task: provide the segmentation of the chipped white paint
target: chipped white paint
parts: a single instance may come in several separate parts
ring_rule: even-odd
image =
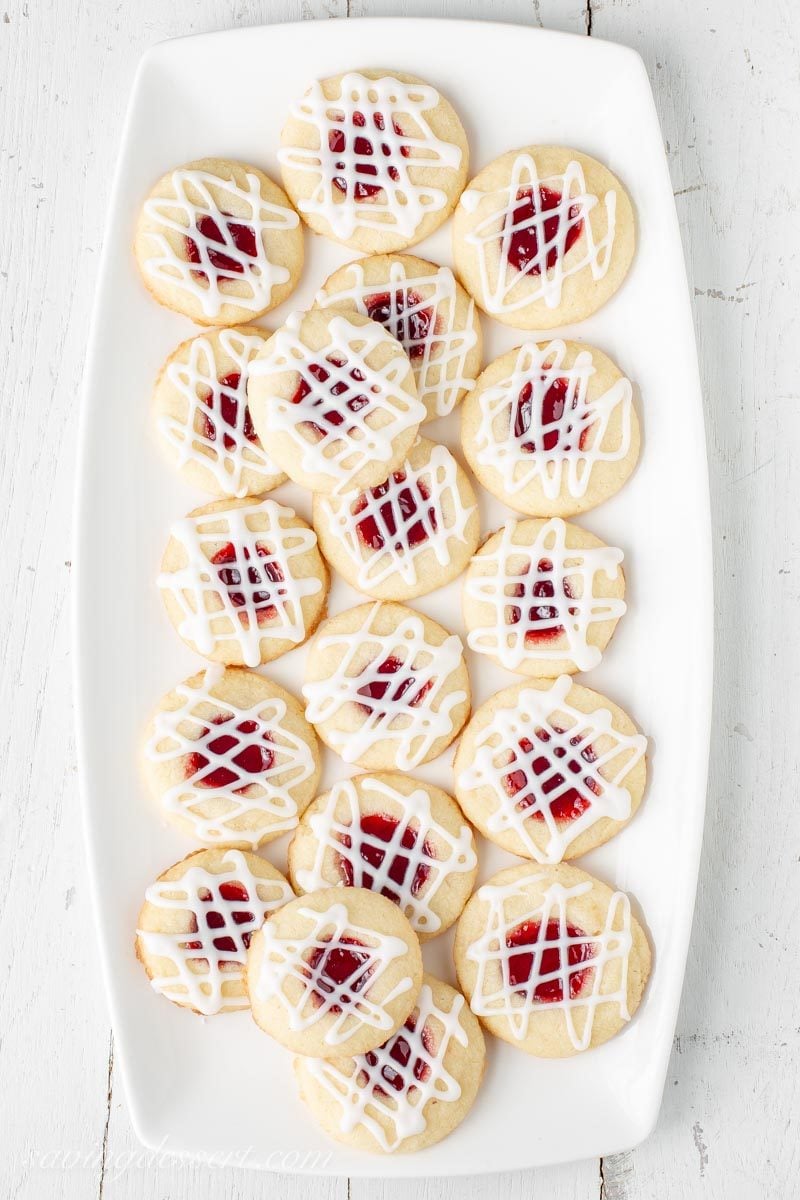
[[[784,1123],[798,1105],[796,996],[797,751],[792,701],[800,671],[800,635],[796,632],[800,549],[795,456],[800,424],[796,361],[800,318],[790,280],[800,260],[798,129],[800,34],[787,0],[762,0],[757,10],[743,0],[593,0],[591,35],[631,44],[642,53],[656,91],[688,259],[706,395],[718,593],[716,716],[706,845],[683,1006],[659,1124],[652,1139],[630,1154],[548,1170],[459,1181],[463,1200],[489,1197],[622,1200],[784,1197],[793,1193],[799,1152]],[[163,1154],[139,1152],[114,1073],[78,825],[72,732],[68,610],[71,496],[78,393],[102,227],[121,121],[137,60],[146,47],[171,36],[285,19],[374,15],[488,16],[586,33],[586,5],[575,0],[326,0],[137,0],[5,0],[0,6],[0,211],[14,216],[0,221],[0,520],[5,578],[0,594],[0,711],[14,716],[0,727],[0,872],[6,883],[0,914],[0,1076],[8,1083],[0,1098],[0,1195],[35,1200],[55,1194],[68,1200],[184,1199],[431,1200],[441,1192],[436,1183],[323,1180],[176,1164]],[[58,1001],[41,964],[59,961]]]

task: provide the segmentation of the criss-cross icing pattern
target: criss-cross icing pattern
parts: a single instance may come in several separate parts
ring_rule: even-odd
[[[146,890],[145,900],[166,913],[190,913],[190,929],[186,932],[158,932],[139,929],[137,934],[148,955],[169,960],[175,972],[151,978],[152,988],[179,1003],[187,1004],[207,1016],[226,1008],[247,1009],[248,997],[232,997],[224,993],[223,984],[242,982],[250,937],[263,923],[266,916],[292,899],[293,893],[286,880],[254,877],[244,856],[239,850],[228,850],[220,872],[212,872],[198,866],[191,866],[179,880],[158,880]]]
[[[352,781],[343,781],[333,786],[324,809],[310,816],[309,824],[316,841],[314,861],[310,869],[296,871],[297,882],[305,892],[315,891],[331,884],[326,872],[332,854],[348,865],[352,886],[367,886],[388,896],[397,903],[417,932],[433,934],[441,928],[441,919],[432,906],[440,888],[453,873],[474,870],[476,859],[469,827],[463,824],[456,838],[432,817],[429,794],[421,786],[406,794],[377,778],[363,778],[360,785],[366,799],[371,800],[370,811],[387,812],[391,830],[389,840],[372,836],[364,827],[358,793]]]
[[[268,829],[271,834],[296,828],[298,816],[293,792],[314,773],[314,759],[309,745],[286,726],[287,705],[278,697],[262,699],[243,709],[212,694],[225,675],[221,664],[207,668],[197,683],[180,683],[174,690],[182,702],[177,708],[155,714],[152,734],[144,750],[149,761],[162,764],[177,762],[184,764],[185,777],[162,793],[161,801],[165,809],[191,823],[196,839],[210,845],[241,841],[256,848]],[[211,799],[225,801],[225,810],[215,817],[204,815],[201,808]],[[236,827],[243,818],[256,822],[253,827]],[[248,768],[252,757],[259,768],[254,774]],[[254,756],[247,753],[256,747],[260,752]]]
[[[454,733],[452,712],[468,698],[463,690],[444,692],[452,675],[463,663],[463,649],[459,637],[450,634],[439,646],[428,642],[421,617],[409,612],[391,632],[381,635],[371,627],[382,605],[373,605],[359,630],[320,636],[315,647],[320,655],[335,647],[340,656],[333,674],[324,680],[306,683],[302,689],[307,702],[306,717],[315,725],[332,720],[345,705],[359,705],[363,715],[360,727],[346,731],[326,729],[326,739],[346,762],[355,762],[381,741],[394,747],[396,768],[407,771],[423,762],[437,741]],[[366,667],[356,668],[356,661],[367,647],[371,655]]]
[[[416,1007],[403,1028],[381,1048],[345,1061],[305,1058],[303,1067],[341,1109],[339,1127],[343,1134],[360,1127],[365,1128],[386,1153],[394,1151],[407,1139],[425,1132],[428,1121],[427,1107],[430,1101],[444,1104],[461,1098],[461,1086],[445,1066],[448,1050],[454,1040],[465,1048],[469,1039],[460,1020],[465,999],[455,992],[449,1009],[436,1004],[431,987],[424,983]]]
[[[507,525],[492,553],[475,555],[465,585],[467,596],[494,609],[492,622],[471,628],[467,638],[470,649],[496,657],[504,667],[514,671],[526,660],[571,660],[581,672],[594,667],[601,660],[601,650],[587,640],[592,623],[619,619],[627,609],[621,598],[596,596],[595,579],[602,574],[610,580],[616,579],[623,556],[621,549],[605,546],[572,549],[566,545],[566,524],[558,517],[545,522],[531,547],[514,542],[515,525]],[[554,640],[567,645],[551,645]]]
[[[328,327],[329,341],[318,350],[310,350],[299,337],[300,316],[295,314],[273,338],[270,358],[259,358],[251,368],[252,377],[281,375],[293,371],[299,373],[301,382],[292,397],[270,396],[267,423],[270,430],[287,434],[299,451],[302,470],[309,475],[328,478],[336,495],[352,489],[352,480],[370,461],[389,462],[394,454],[393,442],[400,434],[419,425],[427,411],[408,387],[408,360],[403,354],[393,354],[380,369],[367,364],[370,356],[388,338],[384,330],[375,323],[355,326],[343,313],[331,317]]]
[[[409,949],[402,938],[382,934],[353,923],[344,904],[334,904],[321,913],[309,908],[298,909],[296,916],[311,926],[305,935],[294,937],[278,935],[273,922],[263,927],[263,958],[255,988],[257,997],[264,1002],[277,997],[286,1013],[291,1031],[302,1031],[315,1025],[324,1018],[328,1021],[323,1040],[330,1045],[342,1045],[365,1024],[378,1029],[390,1029],[393,1023],[386,1006],[413,987],[411,977],[401,977],[379,1004],[370,1000],[370,991],[394,961],[405,956]],[[337,955],[353,963],[338,981],[331,965]]]
[[[613,892],[602,931],[589,936],[570,923],[569,902],[589,892],[594,885],[590,879],[568,888],[555,881],[542,889],[538,886],[547,877],[534,872],[501,887],[488,884],[479,889],[477,896],[488,908],[485,932],[467,947],[466,958],[478,966],[470,1007],[477,1016],[506,1019],[515,1039],[523,1041],[539,1011],[563,1011],[566,1032],[576,1052],[590,1047],[596,1010],[602,1004],[615,1004],[623,1021],[630,1020],[627,998],[628,962],[632,944],[630,903],[625,893]],[[620,966],[619,987],[609,992],[606,969],[617,961]],[[515,935],[526,925],[534,933],[523,940]],[[530,902],[530,888],[542,892],[539,901]],[[513,917],[507,910],[508,902],[529,901],[523,908],[513,902]]]
[[[261,195],[261,183],[256,175],[246,172],[247,187],[204,170],[180,168],[171,173],[173,196],[149,198],[143,207],[148,218],[159,228],[147,230],[147,237],[156,250],[145,259],[144,269],[163,283],[190,294],[201,306],[205,317],[216,318],[227,303],[258,314],[270,306],[273,288],[290,280],[289,270],[268,260],[263,237],[271,231],[297,228],[300,219],[290,207],[267,202]],[[180,251],[175,248],[166,231],[183,239]],[[234,210],[246,205],[243,217],[228,210],[229,203]]]
[[[277,476],[281,472],[263,448],[250,424],[246,396],[250,363],[263,345],[263,339],[234,329],[224,329],[217,334],[221,356],[235,364],[222,376],[212,340],[203,336],[191,340],[187,361],[173,361],[167,368],[167,377],[186,403],[186,411],[179,419],[169,414],[162,414],[157,421],[159,430],[175,451],[179,467],[191,462],[210,471],[222,491],[229,496],[244,497],[249,493],[243,474],[248,470],[268,476]]]
[[[434,416],[445,416],[453,410],[461,393],[474,387],[474,381],[464,376],[467,356],[476,344],[477,335],[473,326],[474,301],[470,300],[463,328],[456,328],[457,286],[452,270],[440,266],[434,274],[416,277],[408,275],[404,261],[393,260],[386,283],[366,284],[364,267],[357,261],[347,268],[350,283],[330,294],[323,291],[317,295],[316,304],[322,308],[341,306],[343,301],[351,301],[359,313],[381,323],[403,346],[412,363],[420,399],[432,406]]]
[[[622,783],[647,750],[647,739],[642,735],[624,735],[613,728],[611,711],[603,706],[587,714],[567,702],[573,681],[564,674],[545,690],[523,689],[510,707],[499,708],[479,735],[471,764],[459,775],[458,784],[463,790],[490,789],[495,806],[486,823],[493,834],[513,831],[525,846],[525,853],[540,863],[558,863],[573,842],[601,819],[625,820],[631,812],[631,795]],[[572,807],[581,810],[573,819],[558,819],[558,801],[573,792],[580,801]],[[545,827],[546,835],[537,839],[535,824]],[[527,755],[520,750],[526,744],[533,746]],[[601,738],[603,749],[596,749]]]
[[[312,175],[312,194],[296,201],[300,212],[322,216],[336,238],[349,239],[361,228],[412,238],[425,215],[441,211],[448,203],[447,193],[438,187],[414,182],[411,175],[419,170],[455,170],[461,165],[461,148],[435,136],[425,115],[440,103],[438,91],[424,84],[405,84],[390,76],[374,80],[352,71],[342,77],[339,96],[328,100],[319,81],[315,81],[306,95],[293,107],[292,116],[315,129],[314,146],[283,146],[278,155],[282,167]]]
[[[450,540],[464,542],[467,525],[475,511],[475,505],[466,506],[460,497],[457,462],[445,446],[433,445],[427,462],[415,469],[408,460],[381,485],[353,496],[346,495],[334,500],[321,496],[319,501],[333,532],[337,533],[357,571],[357,586],[366,592],[396,575],[408,586],[415,586],[419,580],[419,558],[431,550],[440,566],[446,567],[451,559]]]
[[[596,281],[604,277],[610,264],[615,232],[616,194],[610,190],[604,197],[607,227],[604,235],[596,242],[589,215],[599,202],[598,197],[587,192],[582,166],[575,160],[569,161],[564,174],[539,179],[534,158],[522,152],[515,159],[508,185],[490,193],[469,189],[462,194],[460,204],[469,212],[475,212],[486,197],[492,197],[488,213],[464,238],[476,250],[480,275],[482,304],[490,314],[509,314],[542,300],[551,310],[561,303],[563,281],[588,267]],[[513,240],[526,233],[533,251],[521,270],[509,258]],[[566,258],[568,242],[574,239],[572,232],[580,223],[582,232],[576,247]],[[526,286],[517,287],[523,278]],[[554,206],[552,196],[558,197]]]
[[[303,526],[286,526],[282,523],[294,517],[294,511],[268,499],[236,507],[184,518],[174,523],[170,532],[186,553],[187,564],[174,572],[162,572],[157,578],[158,587],[170,593],[184,616],[178,630],[184,639],[194,644],[200,654],[211,655],[219,643],[236,642],[244,664],[252,667],[261,664],[260,643],[263,638],[302,642],[306,635],[302,598],[316,594],[324,587],[321,580],[313,576],[294,578],[291,560],[316,548],[316,533]],[[253,530],[248,520],[258,517],[265,527]]]
[[[500,473],[504,490],[512,496],[537,481],[546,499],[553,500],[560,496],[565,478],[569,495],[575,499],[585,496],[594,469],[599,462],[618,462],[627,456],[631,442],[632,387],[624,377],[593,401],[587,397],[591,378],[595,371],[590,350],[579,350],[571,367],[563,366],[568,349],[563,341],[555,340],[543,345],[528,341],[519,348],[512,373],[481,393],[479,398],[480,420],[476,438],[477,462]],[[615,446],[605,446],[609,424],[616,412],[621,416]],[[557,400],[552,400],[553,389],[558,389]]]

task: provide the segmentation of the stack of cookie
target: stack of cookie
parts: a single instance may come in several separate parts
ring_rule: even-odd
[[[209,157],[169,171],[145,201],[134,243],[142,279],[157,300],[210,328],[178,346],[161,370],[154,393],[155,424],[165,451],[189,483],[215,498],[172,524],[158,581],[168,616],[187,645],[210,664],[165,695],[149,727],[144,756],[147,780],[169,820],[201,846],[147,888],[135,946],[154,988],[177,1005],[208,1015],[249,1008],[258,1026],[293,1053],[301,1095],[332,1137],[372,1151],[417,1150],[442,1138],[464,1118],[478,1092],[486,1057],[482,1027],[533,1055],[559,1057],[591,1049],[617,1033],[639,1005],[650,968],[650,947],[626,896],[566,862],[613,837],[632,818],[644,794],[646,740],[618,706],[571,678],[597,665],[625,609],[622,553],[568,519],[613,496],[636,468],[640,435],[631,383],[601,350],[561,339],[527,340],[483,369],[479,310],[522,331],[550,329],[583,320],[615,293],[634,258],[632,205],[619,181],[600,163],[572,149],[532,146],[503,155],[468,182],[468,146],[461,120],[435,88],[404,74],[361,70],[315,82],[289,113],[279,153],[284,190],[252,165]],[[303,271],[303,224],[363,254],[324,281],[313,306],[271,333],[253,322],[287,299]],[[419,431],[461,405],[463,454],[477,482],[519,515],[482,541],[475,484],[451,452]],[[462,576],[466,642],[407,603]],[[456,923],[455,968],[460,990],[425,973],[421,945]],[[483,656],[523,677],[471,713],[470,675]],[[301,700],[257,669],[310,640]],[[457,271],[405,253],[453,215],[453,253]],[[474,892],[479,852],[472,827],[519,859]],[[450,794],[409,775],[458,740]],[[288,479],[312,493],[312,527],[269,494]],[[361,769],[320,794],[320,740],[344,763]],[[332,570],[368,600],[331,616],[326,608]],[[289,832],[287,879],[257,851]]]

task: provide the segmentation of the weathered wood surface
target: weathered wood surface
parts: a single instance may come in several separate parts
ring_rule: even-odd
[[[777,1200],[797,1194],[798,1156],[798,804],[798,744],[792,699],[800,671],[797,611],[800,557],[795,448],[798,443],[800,314],[796,284],[800,245],[800,36],[789,0],[591,0],[508,0],[501,5],[482,0],[136,0],[8,0],[0,15],[0,506],[4,572],[0,598],[0,1057],[0,1195],[18,1200],[277,1197],[406,1199],[454,1193],[457,1185],[296,1180],[225,1168],[210,1171],[143,1152],[134,1139],[115,1072],[83,860],[72,737],[69,627],[70,527],[78,396],[105,209],[130,82],[140,53],[163,38],[233,26],[303,18],[406,14],[492,17],[618,40],[641,51],[654,84],[683,232],[704,381],[716,544],[717,681],[707,829],[694,934],[680,1019],[660,1122],[651,1140],[630,1154],[546,1171],[458,1181],[459,1195],[548,1198]],[[691,584],[676,565],[676,620],[691,618]]]

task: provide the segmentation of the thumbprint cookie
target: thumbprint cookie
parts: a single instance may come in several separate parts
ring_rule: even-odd
[[[279,158],[284,186],[303,219],[315,231],[367,254],[399,250],[425,239],[448,218],[465,184],[468,167],[468,145],[462,124],[449,102],[433,87],[408,74],[363,69],[316,80],[293,107],[282,131]]]
[[[631,202],[621,183],[602,163],[573,149],[550,146],[530,146],[499,156],[473,179],[459,200],[453,226],[453,248],[456,267],[464,285],[485,312],[502,322],[523,329],[548,329],[584,320],[609,300],[621,285],[632,262],[635,244],[635,223]]]
[[[299,279],[303,263],[303,237],[299,219],[283,190],[255,166],[223,159],[207,158],[173,168],[156,183],[142,208],[135,235],[134,252],[144,284],[158,302],[202,324],[224,326],[245,323],[275,307],[289,296]]]

